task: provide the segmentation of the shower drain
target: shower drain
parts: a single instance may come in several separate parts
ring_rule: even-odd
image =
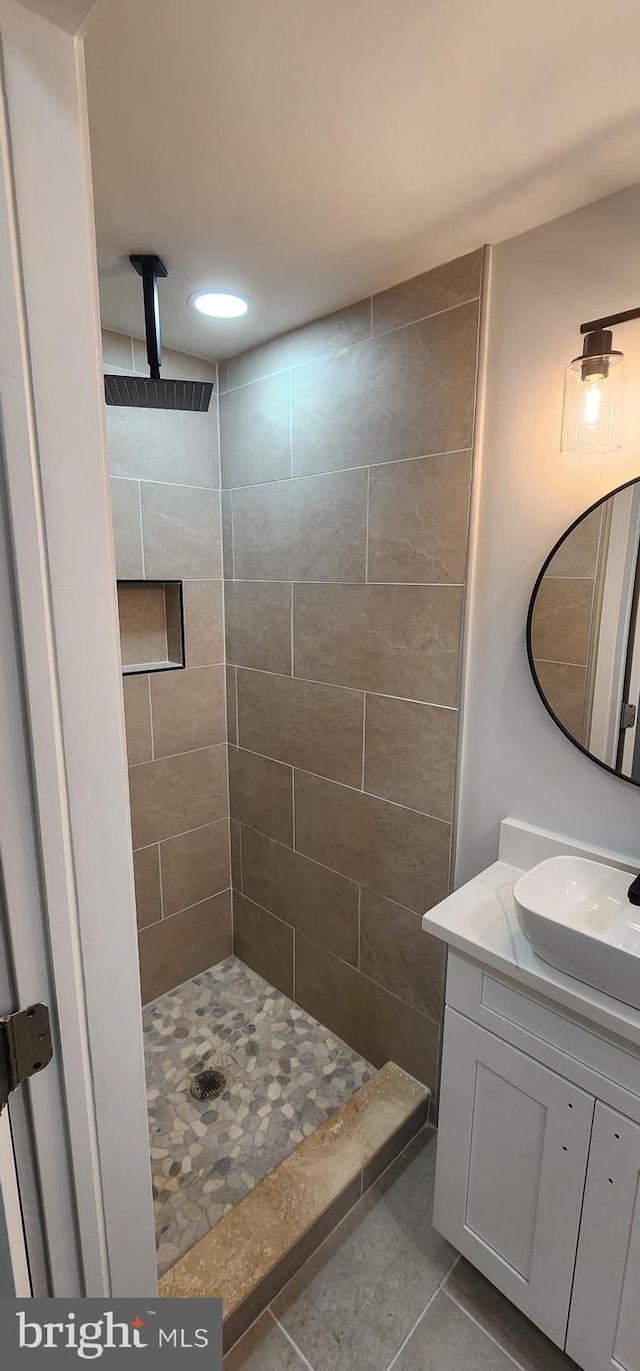
[[[193,1078],[190,1085],[190,1093],[195,1099],[200,1101],[212,1099],[218,1097],[226,1087],[226,1078],[222,1072],[212,1069],[208,1069],[197,1073]]]

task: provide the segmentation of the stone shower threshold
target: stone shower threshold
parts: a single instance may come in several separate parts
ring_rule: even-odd
[[[388,1063],[309,1136],[203,1238],[162,1276],[158,1288],[162,1297],[222,1297],[225,1326],[225,1348],[229,1348],[269,1304],[284,1285],[426,1122],[430,1091],[392,1063]]]

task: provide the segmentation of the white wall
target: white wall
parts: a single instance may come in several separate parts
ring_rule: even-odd
[[[508,815],[640,858],[640,789],[605,773],[573,747],[552,722],[535,691],[526,660],[525,624],[528,601],[538,569],[559,534],[585,507],[618,484],[640,474],[640,321],[622,326],[613,336],[628,360],[624,444],[617,454],[586,458],[559,454],[564,368],[581,349],[578,327],[583,321],[640,304],[640,186],[635,186],[495,247],[488,324],[486,393],[476,500],[475,551],[470,583],[456,859],[456,885],[496,858],[499,820]]]

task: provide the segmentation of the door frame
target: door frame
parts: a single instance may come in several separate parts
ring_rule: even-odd
[[[4,1232],[0,1236],[0,1246],[6,1236],[7,1257],[15,1296],[19,1298],[29,1298],[33,1292],[26,1242],[19,1185],[9,1112],[6,1108],[0,1116],[0,1228],[4,1227]],[[4,1248],[0,1253],[0,1267],[4,1256]]]
[[[38,981],[49,997],[57,1043],[56,1066],[14,1097],[11,1122],[30,1124],[45,1258],[33,1293],[149,1296],[157,1289],[146,1109],[141,1012],[113,547],[106,453],[95,239],[82,39],[52,21],[57,7],[69,17],[70,4],[49,5],[46,21],[13,0],[0,0],[0,318],[0,412],[2,424],[2,468],[11,558],[22,698],[12,704],[25,718],[32,815],[18,810],[8,774],[0,775],[0,802],[16,829],[11,871],[5,873],[6,919],[15,994],[21,996]],[[93,7],[75,2],[74,13]]]

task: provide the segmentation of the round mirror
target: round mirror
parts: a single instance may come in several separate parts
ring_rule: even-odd
[[[558,542],[543,565],[532,594],[527,623],[527,648],[533,677],[544,704],[564,733],[596,762],[623,778],[640,785],[640,630],[638,604],[640,596],[640,477],[610,493],[576,520]]]

